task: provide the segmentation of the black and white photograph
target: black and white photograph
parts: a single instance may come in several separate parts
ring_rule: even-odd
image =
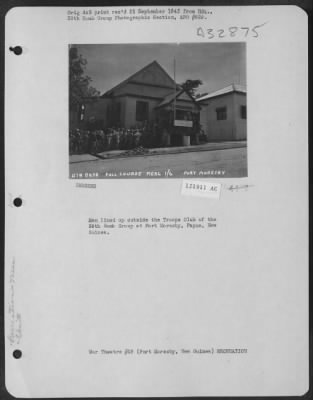
[[[71,179],[94,178],[180,178],[184,177],[211,178],[247,177],[247,96],[246,73],[246,44],[242,42],[221,43],[167,43],[137,44],[69,44],[69,175]]]

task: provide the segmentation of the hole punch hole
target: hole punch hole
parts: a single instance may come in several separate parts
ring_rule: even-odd
[[[16,359],[20,359],[22,357],[22,353],[21,350],[17,350],[19,349],[13,351],[13,357]]]
[[[22,54],[23,50],[21,46],[17,46],[13,47],[9,47],[9,50],[13,52],[14,52],[15,55],[19,55]]]
[[[19,197],[18,197],[14,199],[13,202],[14,206],[16,207],[20,207],[22,204],[22,199]]]

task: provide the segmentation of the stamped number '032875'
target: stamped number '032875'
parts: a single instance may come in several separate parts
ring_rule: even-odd
[[[209,39],[228,38],[240,38],[238,37],[245,38],[250,37],[255,38],[259,37],[259,29],[264,26],[267,22],[251,27],[247,26],[245,27],[231,26],[227,28],[216,29],[197,27],[197,36],[201,36],[201,37]]]

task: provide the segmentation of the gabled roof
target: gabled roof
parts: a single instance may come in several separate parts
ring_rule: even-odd
[[[163,107],[170,104],[174,101],[175,97],[177,99],[181,94],[186,93],[194,103],[198,106],[193,97],[186,91],[180,87],[180,89],[175,93],[171,93],[163,98],[163,100],[155,107],[158,108]]]
[[[117,89],[124,85],[133,80],[140,74],[145,70],[153,66],[155,66],[159,69],[171,80],[173,88],[175,84],[175,82],[172,78],[159,63],[155,60],[154,61],[150,63],[138,71],[137,71],[129,77],[120,83],[104,93],[101,97],[104,97],[109,96]]]
[[[158,107],[162,107],[169,104],[183,92],[183,90],[180,90],[175,93],[172,93],[164,97],[162,101],[156,106]]]
[[[233,92],[237,92],[246,94],[247,92],[246,87],[242,85],[237,84],[233,84],[226,87],[216,91],[210,93],[200,97],[195,100],[198,102],[203,101],[208,99],[226,94]]]

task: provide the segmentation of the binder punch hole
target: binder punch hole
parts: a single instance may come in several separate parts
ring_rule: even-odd
[[[15,55],[19,55],[22,54],[23,50],[21,46],[17,46],[13,47],[9,47],[9,50],[13,52],[14,52]]]
[[[16,197],[13,201],[14,206],[16,207],[20,207],[22,204],[22,199],[20,197]]]
[[[13,356],[15,359],[19,359],[22,357],[22,353],[21,350],[16,349],[16,350],[13,351]]]

